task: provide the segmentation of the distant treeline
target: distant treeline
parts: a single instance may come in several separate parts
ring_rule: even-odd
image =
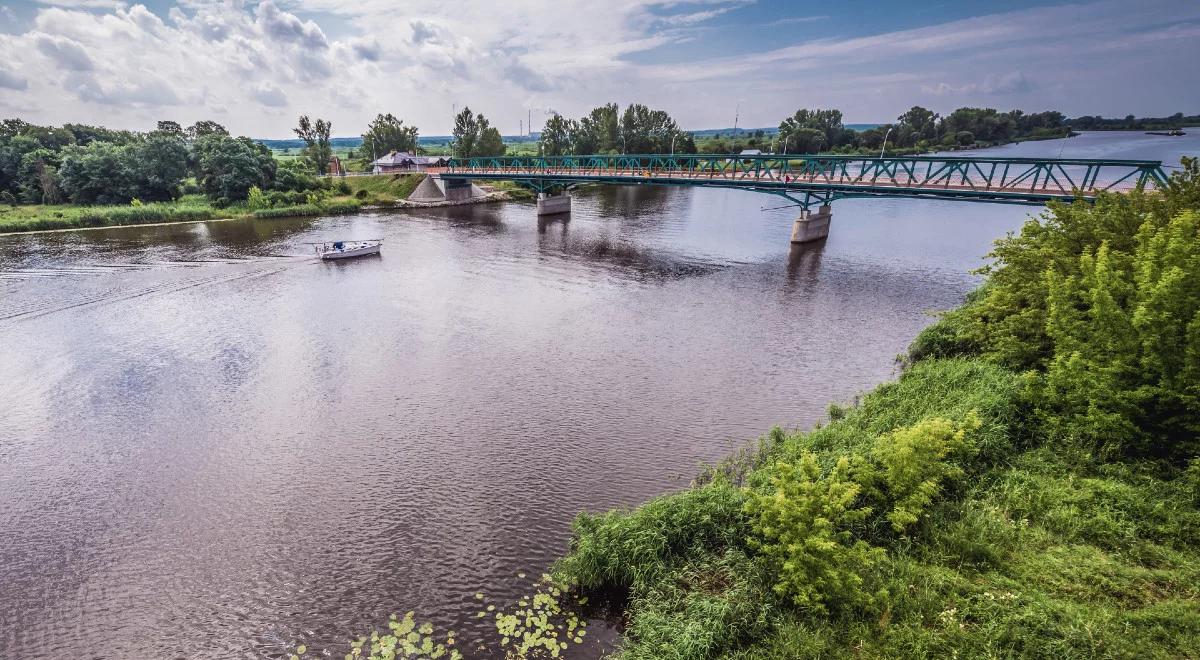
[[[1110,119],[1097,116],[1084,116],[1068,120],[1068,124],[1075,130],[1163,130],[1176,129],[1191,126],[1200,126],[1200,115],[1185,116],[1181,111],[1168,117],[1156,118],[1137,118],[1131,115],[1118,119]]]
[[[114,130],[80,124],[67,124],[60,127],[37,126],[17,119],[0,121],[0,203],[57,204],[121,204],[175,200],[185,194],[203,194],[218,205],[246,199],[251,189],[294,193],[321,188],[311,162],[277,163],[268,148],[247,137],[231,137],[225,127],[213,121],[200,121],[185,129],[173,121],[159,121],[155,130],[144,133]]]

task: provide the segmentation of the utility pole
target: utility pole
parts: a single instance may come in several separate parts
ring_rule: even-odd
[[[526,125],[527,133],[527,137],[532,137],[532,128],[531,109],[527,111],[527,121]]]

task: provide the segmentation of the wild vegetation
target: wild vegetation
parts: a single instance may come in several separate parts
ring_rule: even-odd
[[[905,359],[900,380],[882,385],[849,407],[831,406],[829,423],[810,432],[771,431],[757,447],[707,471],[686,491],[658,498],[634,510],[579,516],[570,551],[554,568],[555,579],[584,593],[623,597],[626,638],[621,658],[970,657],[1194,657],[1200,653],[1200,311],[1200,166],[1188,160],[1165,192],[1105,196],[1097,203],[1054,204],[1042,218],[996,244],[986,284],[962,306],[920,334]]]

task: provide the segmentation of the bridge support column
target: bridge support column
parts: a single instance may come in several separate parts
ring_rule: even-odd
[[[816,213],[806,210],[795,220],[791,237],[791,243],[805,243],[827,238],[829,231],[832,214],[830,205],[822,205]]]
[[[537,201],[537,216],[567,213],[571,212],[571,197],[567,192],[556,194],[539,193]]]

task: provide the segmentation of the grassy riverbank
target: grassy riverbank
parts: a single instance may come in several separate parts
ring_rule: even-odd
[[[0,233],[61,229],[193,221],[235,217],[246,212],[245,208],[233,207],[222,209],[215,208],[201,195],[190,195],[173,202],[151,203],[136,206],[130,205],[91,206],[73,205],[32,205],[0,206]]]
[[[982,657],[1196,657],[1200,652],[1200,332],[1200,174],[1194,163],[1173,178],[1167,194],[1110,196],[1095,205],[1054,206],[1044,221],[998,242],[988,283],[963,306],[916,338],[899,381],[882,385],[849,408],[831,407],[829,423],[810,432],[772,432],[756,447],[707,472],[685,492],[663,496],[633,510],[579,516],[570,552],[554,567],[557,580],[587,595],[604,594],[622,603],[626,625],[623,658]]]

